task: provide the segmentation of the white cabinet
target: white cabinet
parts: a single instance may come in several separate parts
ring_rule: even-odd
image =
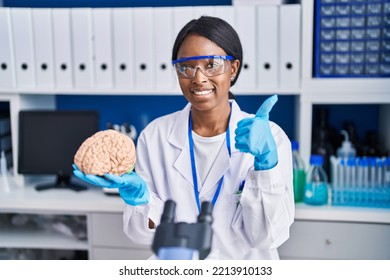
[[[372,209],[341,207],[315,207],[303,205],[297,205],[295,221],[290,230],[290,237],[279,249],[280,259],[347,259],[351,260],[366,259],[377,260],[390,258],[390,209]]]
[[[150,247],[142,246],[134,243],[123,233],[123,224],[122,213],[93,213],[90,215],[91,247],[92,245],[90,259],[101,259],[105,260],[112,259],[121,259],[126,260],[135,259],[133,260],[147,259],[153,254]]]
[[[390,248],[390,224],[361,223],[322,221],[314,221],[296,220],[291,228],[289,240],[284,243],[279,249],[280,259],[349,259],[353,260],[360,259],[390,259],[390,252],[388,248]]]

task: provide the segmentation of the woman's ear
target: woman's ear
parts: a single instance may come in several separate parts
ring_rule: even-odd
[[[235,76],[234,77],[236,76],[240,65],[240,61],[236,59],[237,60],[233,60],[231,64],[231,76]]]

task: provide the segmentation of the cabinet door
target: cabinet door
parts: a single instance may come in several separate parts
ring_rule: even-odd
[[[145,259],[152,255],[152,251],[149,247],[136,244],[131,241],[123,232],[123,226],[122,213],[93,213],[91,216],[91,230],[90,234],[92,250],[92,259]]]
[[[290,237],[279,249],[280,258],[283,259],[375,259],[390,259],[390,225],[382,224],[335,222],[297,221],[291,226]]]
[[[142,260],[147,259],[152,255],[149,251],[141,249],[127,249],[111,248],[94,246],[91,251],[91,255],[90,258],[96,260]]]

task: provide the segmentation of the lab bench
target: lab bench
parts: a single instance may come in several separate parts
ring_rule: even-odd
[[[150,248],[132,243],[124,234],[122,217],[125,204],[119,196],[105,195],[100,188],[91,188],[86,191],[77,192],[67,189],[61,189],[42,191],[36,191],[33,185],[21,187],[11,186],[8,192],[0,192],[0,257],[7,258],[6,251],[30,250],[44,252],[35,255],[45,259],[74,257],[68,253],[73,251],[85,256],[89,259],[115,260],[146,259],[153,254]],[[22,215],[41,219],[57,217],[75,217],[85,220],[85,238],[79,238],[66,233],[66,229],[62,224],[62,231],[51,230],[44,227],[28,224],[21,226],[16,226],[8,222],[10,215]]]
[[[32,184],[20,187],[10,185],[9,192],[0,192],[0,223],[6,215],[13,215],[17,214],[45,216],[73,216],[86,220],[86,238],[79,239],[70,237],[60,232],[50,231],[38,228],[20,227],[4,224],[0,226],[0,249],[22,249],[41,250],[63,252],[76,251],[85,253],[88,259],[118,260],[146,259],[152,255],[151,248],[132,243],[123,232],[123,226],[122,215],[125,205],[120,197],[105,194],[98,188],[90,188],[86,191],[76,192],[65,189],[50,190],[37,192]],[[319,206],[311,206],[303,204],[296,204],[295,221],[291,228],[290,237],[279,249],[280,259],[390,259],[390,209],[381,208]],[[56,258],[58,254],[53,256],[48,253],[41,258]]]

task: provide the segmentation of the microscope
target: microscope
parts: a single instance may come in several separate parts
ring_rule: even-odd
[[[213,234],[211,225],[213,221],[212,214],[212,204],[209,202],[203,202],[201,206],[201,210],[196,223],[186,223],[184,222],[174,223],[174,219],[176,204],[173,200],[167,200],[165,203],[163,212],[161,218],[161,222],[156,230],[152,246],[152,250],[160,260],[203,260],[208,256],[211,250],[212,238],[212,234]]]

